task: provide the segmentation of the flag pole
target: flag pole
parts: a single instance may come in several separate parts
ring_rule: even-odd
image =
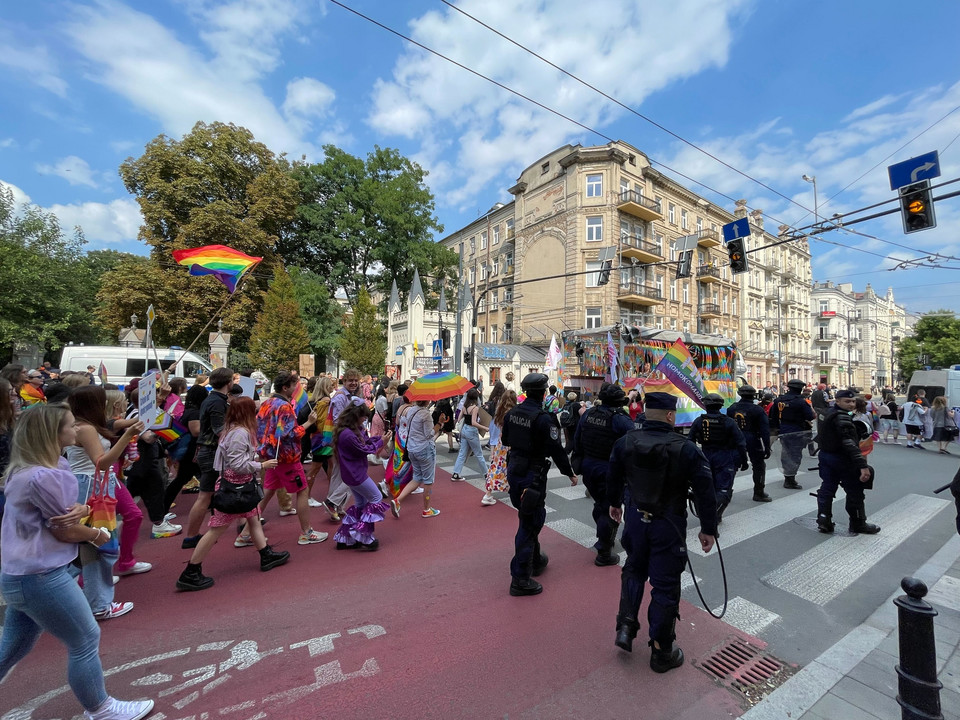
[[[179,358],[175,361],[174,365],[179,364],[192,349],[207,330],[215,319],[220,315],[236,293],[230,293],[217,311],[213,314],[205,325]],[[237,289],[239,290],[239,285]]]

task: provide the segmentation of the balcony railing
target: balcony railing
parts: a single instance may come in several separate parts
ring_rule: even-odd
[[[721,312],[720,305],[716,303],[705,303],[700,305],[698,314],[702,317],[707,317],[720,316]]]
[[[619,193],[618,200],[618,210],[640,218],[647,221],[662,220],[662,213],[660,204],[655,201],[645,197],[635,190],[626,190]]]
[[[637,235],[624,233],[620,235],[621,251],[622,255],[629,258],[633,257],[642,262],[658,262],[663,260],[664,258],[660,244],[648,241]]]
[[[698,235],[698,244],[700,247],[707,248],[715,247],[720,245],[720,240],[718,232],[712,229],[703,229],[696,232],[697,237]]]
[[[650,286],[638,280],[623,282],[619,287],[618,298],[630,300],[644,304],[656,304],[663,300],[662,294],[660,290],[654,286]]]
[[[819,342],[830,342],[834,341],[838,339],[838,334],[834,333],[819,333],[814,339]]]

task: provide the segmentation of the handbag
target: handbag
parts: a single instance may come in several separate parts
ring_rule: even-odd
[[[264,493],[255,476],[241,484],[232,483],[221,477],[218,482],[217,488],[214,493],[211,504],[212,508],[226,514],[242,514],[252,511],[264,497]]]
[[[91,492],[86,504],[90,507],[90,513],[83,523],[92,528],[107,530],[110,534],[110,540],[97,548],[99,553],[114,554],[119,554],[119,535],[117,529],[116,509],[117,499],[109,495],[109,474],[101,469],[98,462],[91,483]]]

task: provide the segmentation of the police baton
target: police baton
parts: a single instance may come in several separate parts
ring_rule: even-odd
[[[934,490],[934,494],[938,494],[944,491],[945,490],[949,489],[952,484],[952,480],[951,482],[944,485],[939,488]]]

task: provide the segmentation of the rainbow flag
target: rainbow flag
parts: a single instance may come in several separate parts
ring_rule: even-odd
[[[158,415],[155,423],[150,429],[154,431],[157,436],[168,442],[174,442],[189,431],[187,428],[171,415],[161,411]]]
[[[655,369],[660,372],[677,388],[701,407],[704,407],[703,397],[707,394],[702,377],[691,354],[682,340],[678,339],[672,344],[658,364]]]
[[[190,267],[189,273],[195,276],[212,275],[222,282],[231,293],[235,292],[238,283],[243,274],[263,259],[259,257],[253,257],[223,245],[210,245],[191,249],[176,250],[172,253],[176,263]]]
[[[98,372],[98,376],[104,386],[108,383],[108,377],[107,370],[103,361],[101,361]]]
[[[24,407],[40,403],[45,403],[46,401],[45,394],[41,388],[37,388],[25,382],[21,387],[19,394],[23,402]]]
[[[298,382],[297,387],[292,397],[292,402],[298,415],[302,410],[309,405],[306,391],[303,383]]]

